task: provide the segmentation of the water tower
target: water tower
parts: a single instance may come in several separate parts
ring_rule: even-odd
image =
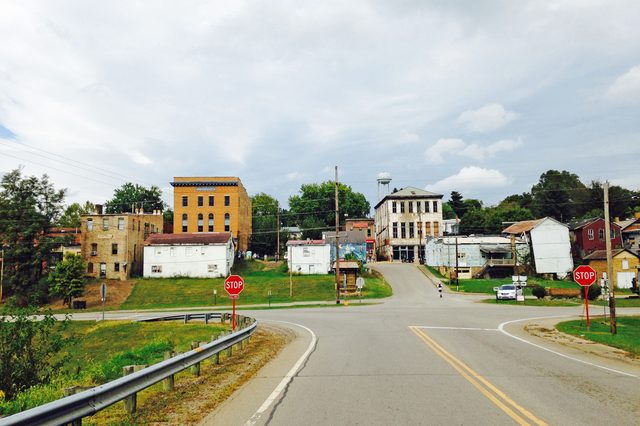
[[[385,196],[389,194],[389,185],[392,179],[391,178],[391,174],[388,172],[382,172],[377,175],[378,188],[378,200],[380,200],[380,188],[382,184],[384,190],[385,189],[386,189],[386,193],[384,194]]]

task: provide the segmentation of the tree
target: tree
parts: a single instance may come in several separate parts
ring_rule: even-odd
[[[252,196],[252,224],[251,249],[257,253],[267,253],[265,254],[277,253],[278,210],[279,206],[278,201],[273,197],[265,193],[260,193]],[[286,236],[281,229],[280,240],[281,244],[285,243]]]
[[[531,193],[525,192],[521,194],[516,194],[508,196],[500,202],[499,206],[503,207],[508,206],[518,206],[525,209],[532,211],[533,199]]]
[[[320,184],[303,184],[300,189],[300,194],[289,197],[289,211],[295,219],[295,223],[303,230],[303,238],[311,238],[316,239],[321,238],[322,231],[335,230],[335,182],[327,181]],[[339,208],[340,212],[339,223],[343,225],[346,217],[356,218],[367,217],[370,210],[370,205],[363,194],[354,192],[350,186],[339,183]]]
[[[465,213],[472,209],[482,209],[483,205],[482,201],[475,199],[465,199],[464,201],[463,199],[464,209]]]
[[[65,356],[60,356],[60,350],[67,345],[68,340],[63,337],[62,333],[66,328],[69,322],[68,317],[62,323],[62,327],[56,327],[59,323],[51,312],[47,312],[39,318],[35,317],[39,312],[33,308],[24,309],[16,308],[5,308],[0,317],[0,388],[5,394],[7,400],[13,399],[16,394],[34,385],[48,383],[52,377],[62,366],[66,360]]]
[[[62,298],[65,303],[71,308],[73,298],[82,296],[84,292],[85,284],[84,274],[86,266],[82,256],[71,253],[66,253],[63,260],[56,264],[55,269],[50,272],[47,277],[50,285],[49,289],[51,294]]]
[[[617,217],[622,218],[628,217],[633,215],[634,209],[637,205],[638,201],[636,194],[632,191],[616,185],[610,185],[609,190],[609,212],[612,220]],[[593,212],[595,209],[601,212],[599,216],[590,216],[593,217],[603,217],[604,201],[604,195],[603,184],[599,181],[592,181],[588,188],[588,199],[580,216],[587,216],[589,211]]]
[[[456,218],[456,214],[450,204],[446,202],[442,204],[443,208],[442,215],[443,213],[443,219],[454,219]]]
[[[83,206],[78,203],[73,203],[67,207],[62,215],[57,222],[57,226],[65,228],[79,228],[81,224],[81,216],[84,215],[91,214],[95,208],[94,204],[87,200]]]
[[[460,234],[481,234],[485,232],[486,216],[485,212],[481,209],[471,209],[466,213],[464,217],[460,220],[459,229]]]
[[[111,214],[116,213],[123,213],[134,212],[134,209],[143,209],[144,212],[151,212],[154,210],[163,210],[166,204],[161,200],[162,192],[156,185],[152,186],[148,189],[141,185],[130,183],[124,183],[121,188],[115,190],[113,198],[107,202],[106,212]]]
[[[463,198],[461,194],[456,191],[451,191],[451,197],[448,203],[451,207],[455,213],[458,218],[462,218],[467,210],[467,205],[463,202]]]
[[[586,186],[580,181],[578,176],[567,171],[563,171],[549,170],[541,175],[538,183],[532,187],[531,193],[533,200],[532,205],[535,213],[540,216],[550,216],[561,222],[568,221],[575,217],[579,217],[584,209],[588,194]]]
[[[51,228],[62,212],[65,190],[56,190],[45,174],[40,178],[33,176],[23,178],[21,169],[16,169],[4,175],[0,184],[0,234],[3,238],[4,248],[4,278],[8,292],[14,296],[18,305],[23,306],[43,300],[47,294],[46,281],[42,280],[44,266],[52,263],[52,250],[62,239],[47,236]]]

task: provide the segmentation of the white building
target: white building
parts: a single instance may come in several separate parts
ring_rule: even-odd
[[[562,279],[573,270],[573,261],[571,251],[571,246],[568,226],[561,223],[550,217],[546,217],[541,219],[516,222],[504,230],[503,233],[514,235],[521,238],[529,243],[536,273],[541,274],[557,274],[558,278]]]
[[[331,263],[330,246],[323,240],[289,240],[287,243],[287,252],[288,266],[289,270],[295,273],[306,274],[328,274],[331,267]]]
[[[437,237],[441,236],[443,231],[442,222],[442,195],[411,187],[407,187],[383,197],[375,207],[376,243],[380,254],[383,258],[391,260],[407,260],[417,262],[420,258],[424,258],[424,241],[427,236]]]
[[[151,234],[145,242],[144,253],[144,269],[143,274],[144,278],[181,276],[209,278],[225,277],[230,274],[230,270],[233,265],[235,249],[231,233],[199,233],[197,234]]]

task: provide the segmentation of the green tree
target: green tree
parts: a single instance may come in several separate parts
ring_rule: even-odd
[[[33,315],[41,314],[34,308],[23,309],[6,307],[0,316],[0,388],[5,394],[7,400],[13,399],[16,394],[32,386],[47,383],[59,370],[66,359],[58,353],[67,345],[68,339],[64,338],[62,334],[69,322],[68,318],[63,321],[57,321],[50,311],[38,318]]]
[[[610,185],[609,190],[609,208],[610,216],[612,220],[617,217],[622,218],[632,216],[635,208],[638,202],[636,194],[632,191],[616,185]],[[600,216],[591,216],[594,217],[604,217],[602,212],[604,208],[604,193],[602,181],[592,181],[588,188],[588,199],[584,207],[584,211],[580,216],[587,216],[588,211],[600,210]]]
[[[84,294],[85,284],[84,274],[86,266],[82,256],[71,253],[66,253],[63,260],[56,264],[55,268],[48,274],[49,288],[50,293],[56,296],[61,297],[66,304],[71,308],[73,298],[82,296]]]
[[[335,229],[335,182],[327,181],[320,184],[303,184],[300,189],[300,194],[289,197],[289,212],[293,215],[295,222],[303,230],[303,238],[320,238],[322,231]],[[340,214],[339,221],[342,226],[346,217],[355,218],[367,217],[370,210],[370,205],[363,194],[354,192],[351,187],[341,183],[339,187],[339,206]]]
[[[34,176],[24,177],[20,168],[3,175],[0,185],[0,233],[3,237],[4,249],[4,280],[9,293],[16,297],[16,303],[22,306],[41,301],[47,296],[47,286],[43,279],[43,266],[52,262],[52,249],[63,240],[46,236],[62,212],[65,190],[56,190],[45,174],[40,178]]]
[[[458,218],[462,218],[466,211],[468,206],[463,202],[463,197],[460,193],[456,191],[452,191],[449,202],[446,204],[449,204],[457,216]]]
[[[516,206],[533,211],[532,209],[533,203],[533,199],[531,193],[525,192],[521,194],[516,194],[508,196],[500,202],[499,206],[505,207],[508,206]]]
[[[79,228],[81,224],[81,216],[84,215],[90,214],[94,211],[95,207],[90,201],[86,201],[84,205],[77,203],[73,203],[67,207],[63,214],[60,217],[57,222],[57,226],[65,228]]]
[[[533,200],[532,205],[535,213],[540,216],[550,216],[562,222],[571,220],[573,218],[580,217],[585,208],[588,192],[586,187],[579,179],[578,175],[565,171],[549,170],[541,175],[538,183],[532,187],[531,193]]]
[[[453,209],[449,203],[446,202],[442,204],[443,208],[442,215],[443,213],[443,219],[455,219],[456,215],[456,214]]]
[[[460,220],[459,229],[460,234],[480,234],[485,233],[485,227],[487,219],[485,211],[481,209],[472,209],[467,211],[464,217]]]
[[[253,252],[264,254],[275,254],[277,251],[278,214],[279,202],[273,197],[264,193],[260,193],[252,196],[252,233],[250,245]],[[281,229],[280,240],[281,245],[286,243],[286,235]]]
[[[154,210],[164,210],[166,204],[161,200],[162,192],[156,185],[146,188],[141,185],[130,183],[123,184],[121,188],[115,189],[113,198],[107,202],[106,212],[111,214],[116,213],[125,213],[132,212],[136,209],[143,209],[144,212],[151,212]]]

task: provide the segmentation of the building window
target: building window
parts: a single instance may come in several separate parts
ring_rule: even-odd
[[[201,207],[204,205],[204,197],[202,196],[198,196],[197,201],[198,206]]]
[[[413,213],[413,201],[409,201],[408,204],[408,211],[409,213]]]
[[[101,278],[107,277],[106,276],[106,263],[100,263],[100,270],[99,274]]]
[[[401,239],[405,239],[406,237],[406,223],[404,222],[403,221],[400,225],[401,235]]]
[[[425,234],[427,235],[431,235],[431,222],[425,222]]]
[[[310,252],[309,248],[305,247],[303,249],[303,257],[310,257]]]
[[[88,218],[87,221],[87,229],[88,231],[92,231],[93,229],[93,220],[92,218]]]
[[[392,213],[397,213],[397,204],[394,200],[392,203]]]
[[[114,263],[114,272],[119,272],[120,270],[120,263],[116,263],[118,262]]]
[[[433,201],[433,213],[437,213],[438,211],[438,205],[437,201]]]
[[[622,269],[625,270],[629,269],[629,263],[628,259],[623,259],[622,262]]]
[[[116,243],[112,243],[112,255],[117,255],[118,253],[118,244]]]
[[[210,206],[214,206],[215,200],[214,202],[214,197],[215,196],[211,195],[209,196],[208,197],[208,205]]]
[[[87,273],[93,273],[93,263],[91,262],[90,261],[87,265]]]
[[[422,209],[422,202],[420,201],[416,201],[416,212],[420,213]]]
[[[182,206],[184,207],[188,206],[188,196],[182,196]]]
[[[605,238],[605,234],[604,229],[599,229],[599,238],[602,242]]]
[[[397,239],[398,237],[398,224],[397,222],[393,222],[392,227],[392,238]]]
[[[590,240],[594,240],[594,231],[593,229],[588,229],[587,231],[589,241]]]
[[[203,232],[203,216],[202,214],[198,214],[197,225],[197,232]]]
[[[412,222],[410,222],[409,225],[409,238],[414,238],[415,231],[414,227],[414,223]]]
[[[440,236],[440,223],[438,222],[434,222],[434,232],[435,236]]]
[[[428,201],[426,200],[425,199],[424,206],[425,213],[429,213],[430,211],[430,205]]]
[[[109,218],[105,217],[104,219],[103,217],[103,230],[108,230],[109,228]]]
[[[400,204],[400,213],[405,213],[405,205],[404,201],[401,201]]]
[[[229,213],[225,213],[224,224],[224,231],[226,232],[230,232],[230,217]]]
[[[124,230],[125,228],[125,223],[124,218],[118,218],[118,230]]]
[[[611,238],[612,240],[615,239],[616,236],[615,229],[611,229],[610,234],[611,232]]]
[[[97,243],[92,243],[91,246],[91,256],[97,256]]]
[[[132,219],[132,230],[135,231],[135,219]]]
[[[152,265],[151,268],[151,272],[154,273],[162,273],[162,265]]]
[[[187,214],[183,214],[182,217],[182,232],[187,232],[188,230],[188,216]]]
[[[229,195],[225,195],[224,198],[224,206],[230,206],[230,197]]]
[[[210,213],[208,216],[208,232],[213,232],[214,230],[214,217],[213,213]]]
[[[216,272],[217,272],[218,268],[216,264],[209,264],[207,268],[209,273]]]
[[[368,228],[367,231],[367,237],[371,237],[371,228]]]

